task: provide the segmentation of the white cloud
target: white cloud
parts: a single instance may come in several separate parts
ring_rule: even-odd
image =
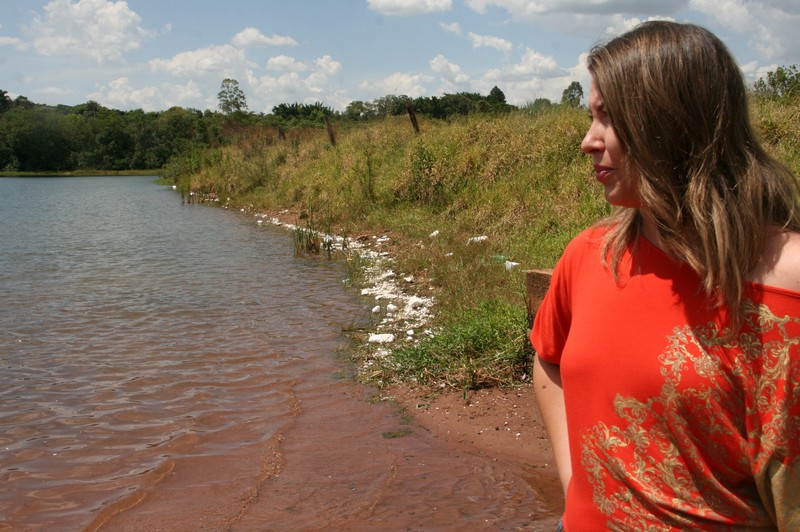
[[[341,63],[332,59],[332,56],[326,55],[315,60],[314,64],[318,69],[322,73],[326,75],[334,75],[340,72],[342,67]]]
[[[774,72],[780,65],[775,64],[765,65],[761,65],[756,61],[752,61],[740,66],[743,74],[749,85],[761,78],[766,79],[768,72]]]
[[[65,96],[69,96],[75,94],[75,90],[62,87],[49,86],[51,87],[45,87],[41,89],[37,90],[37,93],[45,95],[57,96],[60,97]]]
[[[276,77],[266,76],[259,78],[259,85],[256,91],[279,94],[291,94],[296,95],[304,92],[305,84],[297,72],[292,72]]]
[[[800,55],[800,41],[796,37],[797,28],[800,23],[800,2],[775,0],[692,0],[691,4],[693,8],[709,17],[713,21],[725,28],[750,37],[751,46],[767,59],[795,63]]]
[[[123,77],[111,81],[106,85],[99,86],[97,90],[89,95],[89,99],[97,101],[102,104],[114,108],[147,108],[149,103],[161,98],[158,88],[154,87],[150,87],[142,89],[136,89],[131,87],[129,78]],[[158,108],[163,107],[159,104]]]
[[[581,55],[576,65],[570,68],[560,68],[554,58],[531,49],[526,49],[520,62],[502,67],[488,70],[475,85],[476,89],[482,93],[487,93],[495,84],[503,91],[509,104],[520,105],[538,98],[547,98],[554,102],[558,102],[564,89],[573,81],[579,81],[584,88],[584,92],[588,93],[589,76],[585,68],[585,54]]]
[[[120,61],[124,53],[140,48],[143,40],[154,34],[141,26],[141,18],[129,8],[125,1],[95,0],[79,0],[73,3],[69,0],[54,0],[44,6],[44,14],[35,16],[28,30],[34,49],[44,55],[72,55],[91,58],[100,63],[107,61]]]
[[[511,20],[567,31],[571,34],[594,38],[601,35],[607,38],[621,33],[631,28],[641,21],[655,19],[683,20],[690,11],[696,17],[698,12],[708,18],[707,26],[717,33],[719,27],[734,33],[727,38],[733,41],[743,37],[748,40],[752,51],[770,61],[787,64],[797,63],[797,58],[800,54],[800,39],[796,38],[797,28],[800,24],[800,1],[794,0],[465,0],[465,5],[477,13],[486,14],[491,7],[507,12]]]
[[[370,98],[382,97],[388,95],[405,95],[414,98],[428,94],[424,84],[431,82],[434,79],[429,76],[421,74],[412,74],[396,72],[383,79],[376,82],[362,82],[359,87],[364,91],[370,93]]]
[[[443,55],[440,54],[430,61],[430,66],[432,71],[440,75],[444,78],[457,84],[465,83],[469,80],[469,76],[463,72],[460,66],[451,62]]]
[[[218,46],[213,46],[180,53],[169,59],[155,59],[150,61],[151,70],[167,72],[174,76],[218,74],[228,77],[235,77],[236,73],[241,72],[245,67],[249,66],[243,49],[237,48],[228,44]]]
[[[521,81],[535,78],[550,77],[556,75],[560,75],[562,71],[553,57],[542,54],[534,50],[527,48],[520,62],[518,63],[507,65],[502,68],[488,70],[485,76],[494,80]]]
[[[618,14],[641,15],[655,15],[675,12],[686,7],[689,0],[522,0],[464,0],[467,7],[481,14],[485,14],[488,7],[496,7],[506,11],[516,19],[531,21],[539,16],[549,14],[560,14],[581,15],[598,14],[607,15]]]
[[[623,21],[645,19],[652,17],[663,17],[677,16],[680,11],[686,9],[690,0],[465,0],[466,6],[480,14],[486,14],[490,7],[506,12],[510,21],[527,24],[552,31],[563,33],[567,38],[586,40],[596,42],[604,35],[609,36],[603,32],[610,26],[620,27]]]
[[[668,17],[649,17],[645,20],[638,18],[626,18],[621,15],[615,15],[610,18],[609,24],[606,28],[604,36],[610,39],[631,30],[643,22],[654,20],[670,20],[674,21],[675,19]]]
[[[232,38],[231,43],[236,46],[243,47],[276,46],[290,46],[299,44],[292,37],[275,35],[268,37],[262,34],[258,29],[251,27],[247,27]]]
[[[288,56],[279,56],[271,58],[268,62],[268,69],[284,73],[274,76],[268,75],[260,77],[252,76],[248,78],[249,88],[254,94],[254,99],[247,98],[252,103],[251,108],[255,110],[269,111],[277,104],[301,101],[305,103],[312,103],[322,100],[329,102],[334,101],[343,108],[347,105],[347,101],[343,94],[330,80],[330,76],[334,76],[341,71],[342,65],[327,54],[314,60],[312,64],[301,63]],[[304,71],[308,74],[303,76]]]
[[[755,32],[757,28],[752,28],[752,24],[756,23],[756,19],[750,12],[743,2],[736,0],[692,0],[692,7],[697,10],[707,15],[712,19],[725,26],[738,32],[747,31],[750,29]]]
[[[388,16],[405,16],[421,14],[426,14],[438,12],[449,11],[452,6],[452,0],[368,0],[369,9]]]
[[[203,93],[197,83],[191,80],[184,84],[165,83],[158,86],[150,86],[138,88],[132,86],[129,78],[122,77],[111,81],[106,85],[100,85],[97,90],[89,95],[89,99],[97,101],[106,107],[130,109],[140,108],[146,111],[156,111],[165,110],[173,106],[196,107],[198,101],[203,101]],[[215,102],[206,99],[207,108],[215,108]]]
[[[461,36],[461,28],[459,23],[455,22],[451,23],[446,23],[442,22],[438,25],[445,31],[457,35]]]
[[[432,71],[440,76],[439,86],[434,92],[439,94],[456,93],[470,90],[470,77],[462,71],[460,65],[451,62],[444,56],[440,54],[430,61],[430,66]]]
[[[269,58],[266,65],[269,70],[284,72],[299,72],[306,71],[310,68],[307,64],[298,61],[292,57],[284,55],[280,55]]]
[[[486,14],[488,7],[495,6],[506,10],[513,14],[519,15],[522,11],[527,14],[534,13],[539,13],[544,10],[541,6],[542,2],[509,1],[495,0],[465,0],[465,5],[474,11],[480,14]]]
[[[483,36],[470,32],[468,36],[474,48],[484,47],[493,48],[506,54],[510,53],[513,47],[512,43],[510,41],[494,36]]]
[[[28,49],[28,45],[23,41],[19,38],[11,37],[0,36],[0,46],[10,46],[14,48],[19,51],[23,51]]]
[[[596,40],[612,37],[630,29],[641,21],[657,19],[684,20],[689,15],[696,21],[698,14],[707,17],[707,21],[699,21],[730,43],[746,39],[752,56],[742,59],[749,60],[758,56],[772,63],[795,64],[800,54],[800,39],[796,38],[797,28],[800,24],[800,1],[794,0],[465,0],[465,5],[477,13],[485,14],[492,8],[506,12],[512,21],[526,23]]]

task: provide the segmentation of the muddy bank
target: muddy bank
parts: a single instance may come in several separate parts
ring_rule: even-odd
[[[407,384],[395,385],[380,392],[384,399],[396,402],[424,430],[429,432],[433,437],[465,452],[518,464],[536,471],[536,488],[552,510],[559,514],[563,507],[563,495],[554,462],[550,442],[546,434],[536,402],[533,385],[529,382],[514,389],[490,388],[470,391],[465,394],[461,391],[423,389]],[[424,333],[433,303],[409,292],[413,286],[412,279],[396,276],[391,269],[391,254],[380,247],[390,239],[380,235],[362,235],[360,245],[365,245],[375,262],[367,273],[366,286],[361,293],[383,303],[383,307],[395,308],[401,311],[385,316],[369,337],[390,336],[401,339],[410,330]],[[297,213],[282,212],[257,215],[262,219],[269,219],[271,223],[291,229],[298,220]],[[382,356],[384,349],[381,345],[371,348],[371,357]],[[368,366],[371,362],[368,357],[363,363]],[[399,301],[399,306],[392,303]]]

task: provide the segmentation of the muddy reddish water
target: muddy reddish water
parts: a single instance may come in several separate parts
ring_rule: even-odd
[[[342,266],[294,256],[290,237],[284,230],[257,226],[251,217],[205,206],[183,205],[174,192],[152,184],[147,178],[0,179],[0,490],[0,530],[277,530],[300,529],[366,530],[553,529],[555,516],[543,497],[536,468],[477,455],[445,444],[403,416],[394,404],[373,401],[373,391],[353,382],[348,366],[335,357],[346,341],[341,331],[368,315],[369,303],[344,287]]]

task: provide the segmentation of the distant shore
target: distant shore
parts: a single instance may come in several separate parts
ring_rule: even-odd
[[[109,170],[82,170],[58,172],[0,172],[0,177],[84,177],[107,176],[161,176],[162,169],[150,169],[148,170],[123,170],[119,171]]]

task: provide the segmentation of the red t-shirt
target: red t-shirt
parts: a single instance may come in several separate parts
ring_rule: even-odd
[[[745,325],[737,336],[727,339],[720,326],[726,320],[703,293],[699,278],[688,266],[678,264],[643,238],[622,259],[619,282],[601,263],[600,251],[605,229],[595,228],[584,231],[569,244],[553,273],[551,286],[536,316],[531,341],[542,360],[561,365],[573,474],[567,493],[564,523],[567,530],[664,530],[754,528],[800,529],[800,292],[753,284],[746,285]]]

